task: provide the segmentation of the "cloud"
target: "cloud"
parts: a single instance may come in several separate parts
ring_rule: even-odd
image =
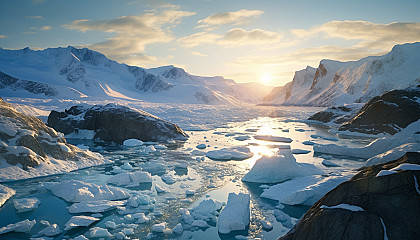
[[[228,31],[224,36],[216,34],[205,32],[196,33],[179,39],[177,41],[186,47],[194,47],[199,45],[208,44],[215,44],[227,46],[233,46],[256,45],[261,45],[279,43],[282,37],[282,34],[274,32],[259,29],[255,29],[248,31],[240,28],[236,28]]]
[[[419,41],[420,37],[420,22],[402,23],[404,22],[395,22],[387,24],[381,24],[364,21],[330,21],[322,25],[308,30],[300,29],[292,30],[292,33],[299,38],[312,38],[321,36],[329,38],[338,38],[350,40],[361,40],[357,46],[358,47],[373,48],[379,49],[388,50],[393,46],[397,44],[409,42]]]
[[[0,35],[0,39],[5,38],[8,36],[6,35]]]
[[[149,6],[153,8],[170,8],[177,9],[180,7],[169,2],[162,0],[133,0],[126,3],[129,5],[140,4]]]
[[[264,12],[262,11],[256,10],[252,10],[242,9],[234,12],[230,12],[218,13],[210,16],[197,22],[199,24],[196,28],[213,28],[222,25],[243,25],[247,23],[253,18],[259,17]]]
[[[51,30],[52,26],[43,26],[41,27],[31,27],[32,30],[37,30],[46,31]]]
[[[44,17],[42,16],[26,16],[26,18],[31,19],[44,19]]]
[[[146,45],[154,43],[170,42],[175,39],[170,30],[182,20],[182,18],[194,15],[196,13],[184,11],[167,10],[162,12],[151,12],[136,16],[124,16],[108,20],[98,20],[94,21],[85,19],[73,21],[73,22],[63,26],[69,29],[77,30],[82,32],[93,31],[101,31],[115,34],[116,35],[102,42],[89,45],[87,47],[104,53],[108,56],[118,61],[129,62],[133,62],[135,58],[137,62],[146,61],[153,61],[152,57],[145,57],[144,53]]]
[[[209,55],[207,55],[196,51],[192,51],[191,54],[195,56],[205,57]]]

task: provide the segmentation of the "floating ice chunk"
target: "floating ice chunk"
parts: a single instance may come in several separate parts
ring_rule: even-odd
[[[263,190],[261,197],[279,201],[279,203],[290,205],[312,205],[321,198],[328,192],[337,186],[341,183],[349,179],[351,176],[334,176],[326,177],[319,175],[313,175],[294,179],[275,185]]]
[[[132,170],[133,168],[131,164],[127,162],[125,162],[121,167],[121,169],[128,170]]]
[[[291,150],[293,154],[306,154],[312,152],[310,150],[298,149],[293,149]]]
[[[223,203],[213,199],[207,199],[202,201],[195,207],[190,211],[192,216],[196,219],[198,220],[211,221],[215,221],[215,217],[223,206]]]
[[[173,228],[172,232],[175,234],[182,234],[183,230],[184,231],[183,227],[181,223],[179,223]]]
[[[9,225],[0,228],[0,234],[4,234],[10,232],[29,232],[36,223],[36,220],[31,220],[25,219],[25,220],[12,224],[7,224]]]
[[[13,202],[14,206],[18,213],[30,211],[37,208],[41,202],[39,199],[34,197],[35,198],[31,198],[17,199],[13,200]]]
[[[86,227],[97,221],[101,220],[100,219],[88,216],[73,216],[65,225],[65,229],[63,230],[67,231],[67,230],[79,227]]]
[[[118,225],[114,222],[112,221],[107,221],[106,223],[105,221],[105,226],[108,228],[113,229],[117,228]]]
[[[159,161],[151,161],[143,163],[141,166],[140,166],[143,171],[146,171],[152,174],[165,174],[168,169],[168,167],[163,163]]]
[[[252,168],[242,179],[242,181],[250,182],[263,183],[277,183],[282,182],[288,180],[292,178],[311,175],[318,174],[322,174],[322,171],[315,166],[311,164],[305,163],[297,163],[295,158],[290,150],[280,150],[273,156],[263,156],[257,160]]]
[[[45,220],[40,220],[39,222],[44,226],[50,226],[51,225],[49,221]]]
[[[250,221],[250,195],[241,193],[238,194],[234,193],[229,193],[227,205],[224,208],[220,214],[218,221],[218,232],[223,234],[227,234],[233,231],[241,230],[245,230],[248,225],[249,225]]]
[[[85,201],[77,203],[72,204],[69,208],[68,211],[73,214],[76,213],[85,213],[83,212],[90,213],[96,213],[108,211],[114,209],[118,206],[122,206],[125,205],[125,201],[117,201],[103,200],[100,200],[96,201]]]
[[[155,145],[154,144],[154,148],[158,150],[165,150],[168,148],[166,146],[159,144]]]
[[[175,179],[172,175],[166,174],[162,176],[161,177],[162,181],[166,183],[167,184],[172,184],[176,182],[176,177]]]
[[[238,136],[233,139],[240,141],[244,141],[250,139],[250,137],[246,135],[242,135],[244,136]]]
[[[311,135],[309,136],[315,139],[319,139],[318,138],[330,141],[338,141],[338,139],[336,138],[323,136],[321,135],[317,135],[313,134],[315,135]]]
[[[167,191],[167,189],[157,184],[155,184],[155,188],[158,194],[159,193],[166,193]]]
[[[141,140],[135,139],[128,139],[124,141],[123,144],[125,146],[129,147],[140,146],[144,144]]]
[[[38,233],[38,234],[48,236],[46,237],[50,237],[58,235],[62,233],[62,231],[58,225],[57,224],[53,224],[45,228],[39,232]]]
[[[277,136],[265,135],[257,135],[253,137],[258,140],[259,140],[275,142],[280,142],[291,143],[293,140],[290,138]]]
[[[114,184],[120,186],[139,186],[139,184],[144,183],[151,183],[152,181],[151,175],[149,172],[139,171],[135,171],[137,172],[121,173],[110,177],[107,182],[108,183]]]
[[[125,228],[120,231],[123,233],[125,233],[123,234],[127,236],[134,235],[134,229],[132,228]]]
[[[120,232],[114,234],[114,238],[120,240],[126,239],[126,237],[124,233],[120,231]]]
[[[84,236],[84,235],[80,235],[76,237],[72,240],[90,240]]]
[[[189,210],[182,208],[181,209],[180,207],[179,212],[181,216],[180,219],[186,224],[190,225],[194,220],[194,218],[191,214]]]
[[[81,149],[88,150],[89,150],[89,146],[82,144],[80,144],[78,145],[75,146]]]
[[[275,209],[274,211],[274,215],[277,221],[281,223],[282,223],[283,226],[287,228],[292,228],[293,226],[291,219],[291,217],[285,213],[278,209]]]
[[[175,144],[176,142],[176,141],[172,139],[168,139],[170,140],[167,140],[167,143],[171,144]]]
[[[147,217],[146,216],[144,213],[137,213],[132,216],[137,219],[138,219],[136,223],[142,224],[147,222],[151,219]]]
[[[305,141],[303,142],[302,143],[302,144],[307,145],[315,145],[315,143],[311,141]]]
[[[161,222],[163,223],[155,224],[152,226],[152,230],[153,232],[162,233],[166,231],[167,229],[167,223],[165,222]]]
[[[188,162],[183,160],[180,160],[176,163],[175,168],[187,169],[188,167]]]
[[[267,220],[261,220],[260,223],[262,224],[262,228],[265,230],[269,231],[273,229],[273,226],[271,222]]]
[[[197,147],[195,148],[200,149],[205,149],[207,147],[206,144],[199,144],[195,146]]]
[[[97,200],[119,200],[128,198],[129,194],[123,190],[119,188],[108,186],[102,186],[94,184],[84,182],[76,180],[68,180],[57,183],[58,182],[52,182],[44,183],[45,187],[58,197],[60,197],[69,202],[77,202]]]
[[[324,165],[330,167],[340,167],[340,165],[334,163],[329,160],[325,159],[322,161],[323,166]]]
[[[377,164],[384,163],[398,159],[403,156],[406,152],[416,152],[420,151],[420,142],[415,142],[417,143],[411,143],[403,144],[399,146],[389,150],[383,153],[381,153],[375,156],[368,159],[366,163],[366,166],[372,166]]]
[[[202,220],[194,220],[191,225],[193,227],[203,228],[207,228],[211,226],[209,225],[208,225],[206,221]]]
[[[99,213],[95,213],[90,216],[97,218],[102,218],[103,216],[103,214]]]
[[[339,204],[334,206],[329,206],[323,205],[319,208],[324,209],[342,209],[351,211],[356,212],[360,211],[364,212],[365,211],[364,209],[360,207],[355,205],[343,204]]]
[[[93,238],[111,238],[113,235],[106,229],[98,227],[94,227],[90,229],[90,237]]]
[[[157,151],[153,145],[150,145],[146,147],[145,150],[146,153],[152,153]]]
[[[242,146],[239,146],[230,148],[225,148],[218,150],[213,150],[206,153],[207,157],[213,160],[244,160],[252,157],[253,155],[254,154],[250,151],[248,147]]]
[[[195,191],[193,190],[186,190],[186,195],[191,196],[195,194]]]
[[[125,172],[127,171],[123,170],[118,166],[112,166],[113,168],[114,169],[109,172],[114,173],[116,174]]]
[[[0,207],[10,198],[16,193],[15,190],[14,190],[10,188],[0,184]]]

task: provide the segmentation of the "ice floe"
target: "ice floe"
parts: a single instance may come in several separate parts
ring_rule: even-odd
[[[263,183],[277,183],[282,182],[288,180],[292,178],[305,176],[317,174],[322,174],[322,171],[315,166],[311,164],[305,163],[297,163],[295,158],[290,150],[279,150],[275,155],[271,156],[263,156],[257,160],[252,168],[242,179],[242,181],[250,182]]]
[[[97,221],[101,220],[100,219],[88,216],[74,216],[70,218],[70,219],[65,225],[65,231],[75,228],[80,227],[86,227]]]
[[[0,184],[0,207],[10,198],[16,193],[13,189]]]
[[[38,234],[42,236],[43,235],[48,237],[52,237],[58,235],[62,233],[62,231],[58,225],[57,224],[53,224],[49,226],[38,232]]]
[[[28,198],[18,199],[14,199],[13,202],[15,208],[18,213],[26,212],[38,208],[38,207],[41,202],[39,199],[34,197],[35,198]]]
[[[337,186],[341,183],[349,179],[352,176],[331,176],[327,177],[320,175],[313,175],[294,179],[278,184],[271,186],[268,188],[263,190],[261,197],[279,201],[279,203],[283,204],[292,205],[312,205],[321,198],[328,192]]]
[[[10,232],[29,232],[36,223],[36,220],[31,220],[25,219],[25,220],[12,224],[8,224],[8,225],[1,228],[0,229],[0,234],[4,234]]]
[[[419,152],[420,150],[420,142],[415,142],[417,143],[411,143],[403,144],[399,146],[377,155],[368,159],[366,163],[366,166],[372,166],[377,164],[384,163],[398,159],[403,156],[406,152]]]
[[[298,149],[293,149],[291,150],[293,154],[306,154],[312,152],[310,150]]]
[[[291,143],[293,140],[293,139],[285,137],[276,136],[266,135],[257,135],[253,137],[256,138],[254,139],[266,141],[277,142]]]
[[[90,229],[90,237],[93,238],[109,238],[113,236],[108,230],[103,228],[98,227],[94,227]]]
[[[207,199],[202,201],[198,204],[198,205],[190,210],[190,213],[193,218],[197,220],[211,221],[215,222],[216,216],[222,207],[223,203],[213,199]]]
[[[238,147],[225,148],[218,150],[217,150],[208,151],[205,156],[213,160],[242,160],[247,159],[253,156],[253,154],[248,147],[244,146],[236,146]]]
[[[152,226],[152,232],[163,233],[167,230],[167,223],[165,222],[161,222],[163,223],[155,224]]]
[[[242,193],[237,194],[235,193],[229,193],[228,200],[226,205],[220,214],[218,220],[218,232],[223,234],[227,234],[233,231],[241,230],[245,230],[248,225],[249,225],[250,221],[250,195]]]
[[[119,200],[128,198],[130,195],[125,191],[119,188],[103,185],[99,185],[91,183],[86,183],[81,181],[75,180],[67,180],[60,182],[53,182],[43,183],[45,187],[58,197],[62,198],[69,202],[77,202],[97,200]]]
[[[136,139],[128,139],[124,141],[123,144],[125,146],[131,147],[138,146],[142,146],[144,144],[143,141]]]
[[[117,201],[103,200],[100,200],[96,201],[85,201],[72,204],[68,209],[69,213],[75,214],[76,213],[98,213],[108,211],[114,209],[118,206],[122,206],[126,204],[124,201]]]
[[[199,144],[195,146],[197,147],[195,148],[202,150],[202,149],[206,149],[207,145],[206,147],[206,144]]]
[[[148,172],[141,171],[138,171],[134,172],[120,173],[118,174],[110,177],[107,181],[107,183],[116,184],[114,185],[131,187],[134,186],[138,186],[142,183],[151,183],[152,181],[151,174]]]

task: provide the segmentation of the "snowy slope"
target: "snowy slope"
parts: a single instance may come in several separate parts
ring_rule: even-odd
[[[70,46],[66,48],[51,48],[39,51],[35,51],[28,48],[17,50],[0,49],[0,95],[8,97],[13,97],[62,98],[72,99],[89,98],[124,99],[131,100],[135,99],[156,102],[195,103],[216,104],[239,104],[243,102],[254,103],[261,101],[263,95],[270,89],[260,84],[256,87],[250,88],[221,77],[203,77],[190,75],[182,69],[172,66],[167,66],[149,69],[121,64],[109,59],[102,54],[85,48],[79,49]],[[33,90],[34,86],[38,90]]]
[[[386,55],[373,57],[368,57],[357,61],[343,62],[328,60],[322,60],[315,72],[309,67],[296,73],[293,81],[282,87],[277,88],[264,99],[266,103],[292,105],[330,106],[358,102],[366,102],[371,98],[382,94],[389,90],[400,89],[420,84],[420,42],[393,46],[395,47]],[[313,73],[313,77],[310,81],[310,77]]]

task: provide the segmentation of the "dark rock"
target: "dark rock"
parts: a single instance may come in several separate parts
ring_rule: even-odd
[[[295,227],[280,239],[284,240],[295,239],[384,239],[385,233],[388,239],[420,239],[420,192],[418,182],[420,178],[420,171],[407,170],[385,176],[375,177],[382,170],[388,170],[398,166],[403,163],[420,164],[420,152],[409,152],[402,157],[394,161],[365,168],[348,181],[344,182],[328,193],[310,208]],[[321,206],[333,207],[340,204],[347,204],[360,207],[366,211],[352,211],[339,208],[329,209],[321,208]]]
[[[339,129],[342,131],[353,131],[371,134],[376,134],[384,132],[391,134],[394,134],[400,131],[400,129],[407,127],[411,123],[420,119],[420,87],[414,87],[401,90],[393,90],[373,98],[362,107],[349,122],[343,124]]]
[[[349,106],[345,106],[331,107],[323,111],[316,113],[308,118],[308,120],[312,120],[319,121],[326,123],[331,122],[338,124],[339,124],[343,123],[351,119],[351,114],[358,110],[357,105],[352,105],[351,107]]]
[[[74,106],[64,112],[52,111],[48,118],[47,125],[67,135],[82,130],[93,130],[95,133],[94,138],[106,141],[112,141],[120,143],[127,139],[135,138],[144,141],[158,141],[170,139],[181,139],[185,140],[188,136],[185,132],[176,125],[167,121],[161,119],[146,112],[115,104],[109,104],[105,105],[85,106]]]

